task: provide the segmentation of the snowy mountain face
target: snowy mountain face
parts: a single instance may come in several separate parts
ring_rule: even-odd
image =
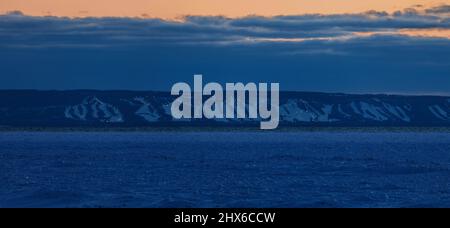
[[[64,127],[71,126],[75,127],[104,126],[129,126],[133,127],[146,126],[166,126],[189,125],[221,126],[228,125],[239,126],[256,125],[261,120],[255,119],[233,119],[193,120],[187,119],[177,120],[173,119],[170,112],[171,104],[174,99],[169,93],[156,92],[105,91],[15,91],[0,91],[0,126],[48,126],[52,127],[59,126]],[[450,98],[434,96],[399,96],[377,95],[354,95],[315,93],[291,92],[281,92],[280,97],[280,126],[450,126]]]
[[[79,104],[65,107],[64,115],[67,119],[71,119],[81,121],[86,121],[89,119],[93,121],[99,121],[105,123],[120,123],[124,122],[123,117],[118,108],[110,104],[103,102],[96,97],[87,97]]]

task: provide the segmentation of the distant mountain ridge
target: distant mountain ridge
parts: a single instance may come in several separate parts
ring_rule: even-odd
[[[173,119],[170,112],[171,102],[176,98],[165,92],[75,90],[69,91],[2,90],[0,94],[0,125],[11,127],[106,127],[110,126],[133,127],[160,126],[251,126],[259,124],[259,120],[243,119],[235,119],[191,120],[187,119],[177,120]],[[369,95],[359,95],[305,92],[280,92],[280,126],[434,126],[450,126],[450,97],[438,96]]]

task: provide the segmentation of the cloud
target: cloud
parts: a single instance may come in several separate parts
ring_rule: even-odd
[[[365,13],[357,14],[327,15],[299,15],[267,17],[253,16],[232,19],[224,17],[187,16],[181,21],[169,21],[153,18],[85,18],[43,17],[33,17],[24,15],[20,12],[14,12],[0,16],[0,37],[2,46],[13,46],[20,47],[40,46],[57,47],[74,45],[77,49],[80,45],[93,46],[142,45],[159,43],[174,44],[214,44],[221,45],[225,44],[248,43],[276,41],[304,41],[319,40],[326,41],[347,39],[353,37],[357,38],[355,34],[366,32],[380,33],[395,35],[396,31],[408,29],[450,29],[450,21],[448,17],[435,16],[437,12],[445,12],[447,6],[443,6],[424,10],[428,13],[420,14],[414,9],[406,9],[402,12],[398,12],[391,15],[385,12],[369,11]]]
[[[431,14],[449,14],[450,12],[450,5],[443,5],[435,7],[434,7],[426,10],[426,13]]]
[[[9,11],[7,14],[7,15],[12,16],[24,16],[24,13],[18,10],[14,10],[16,11]]]

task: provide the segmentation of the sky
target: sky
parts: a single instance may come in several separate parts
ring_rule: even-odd
[[[177,0],[155,1],[131,0],[126,1],[78,0],[52,1],[0,0],[0,85],[0,89],[36,89],[47,90],[84,89],[169,90],[174,83],[181,81],[191,82],[193,74],[203,74],[205,82],[279,82],[281,90],[357,93],[424,94],[450,95],[450,1],[383,1],[353,0],[301,1],[253,1]]]
[[[222,15],[230,17],[240,17],[250,15],[261,15],[265,16],[284,15],[317,13],[326,14],[337,14],[363,12],[369,10],[386,11],[391,13],[395,11],[417,6],[428,7],[449,3],[449,0],[0,0],[0,12],[4,12],[19,10],[28,15],[41,16],[49,15],[58,16],[83,17],[89,16],[100,17],[108,16],[133,17],[156,17],[160,18],[171,19],[186,15],[201,15],[205,16],[218,15]]]

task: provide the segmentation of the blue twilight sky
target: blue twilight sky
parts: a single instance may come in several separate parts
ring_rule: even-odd
[[[204,74],[204,81],[233,82],[279,82],[282,90],[363,93],[450,94],[450,6],[444,5],[418,11],[412,8],[390,13],[371,11],[364,13],[329,15],[302,15],[267,17],[251,16],[236,18],[197,16],[189,16],[177,21],[143,18],[88,17],[84,18],[48,17],[26,16],[19,12],[13,12],[0,16],[0,89],[115,89],[138,90],[170,90],[173,83],[180,81],[192,82],[194,74]]]

